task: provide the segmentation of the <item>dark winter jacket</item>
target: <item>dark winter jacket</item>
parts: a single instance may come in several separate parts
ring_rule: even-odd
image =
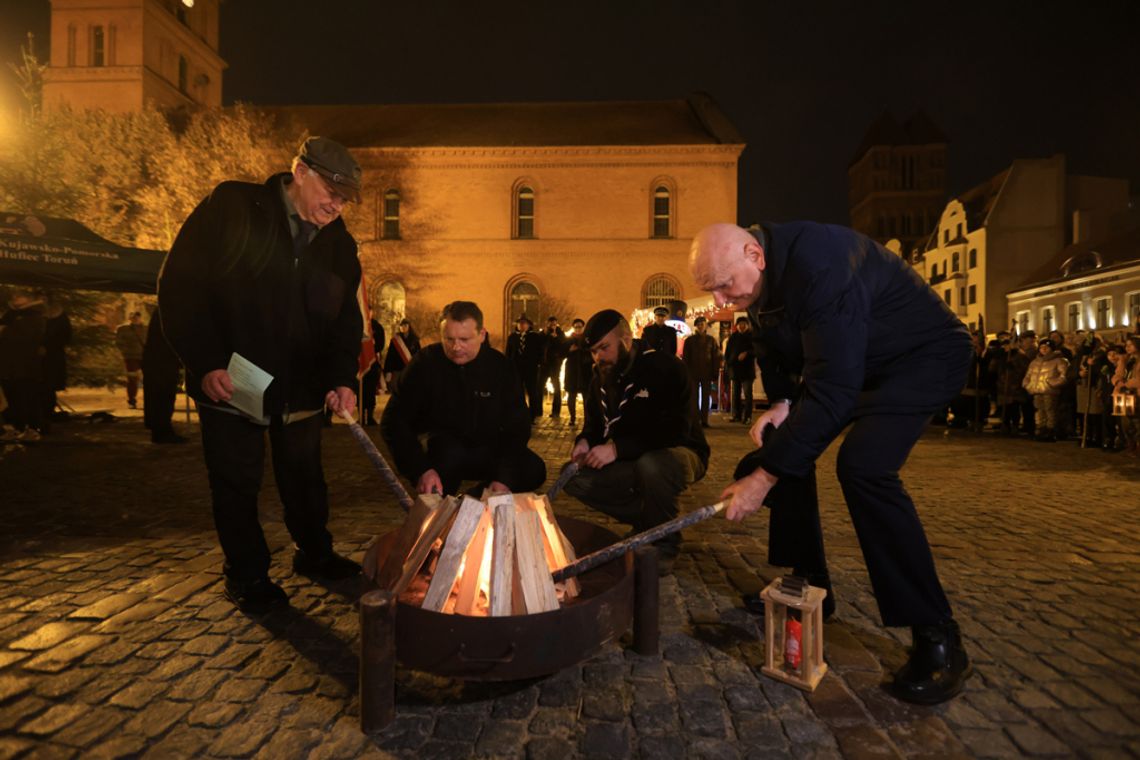
[[[682,358],[693,379],[699,381],[708,381],[715,380],[720,367],[721,359],[720,349],[715,338],[707,334],[694,333],[685,339],[682,348]]]
[[[187,369],[188,392],[200,401],[208,401],[200,387],[201,378],[210,371],[226,368],[233,353],[238,353],[274,377],[265,395],[264,415],[321,409],[326,393],[339,385],[355,389],[363,323],[356,296],[361,273],[356,244],[340,218],[322,228],[297,255],[281,194],[281,183],[289,174],[273,176],[263,185],[228,181],[217,186],[188,217],[169,252],[159,277],[158,294],[165,335]]]
[[[446,433],[471,446],[486,446],[503,451],[525,446],[530,436],[531,416],[525,405],[521,386],[515,373],[502,353],[484,344],[475,358],[466,364],[458,366],[445,356],[442,344],[436,343],[425,347],[413,357],[385,409],[381,421],[381,434],[393,455],[397,470],[414,483],[430,466],[418,436]]]
[[[683,364],[677,357],[654,350],[645,350],[635,341],[631,354],[631,362],[620,372],[615,385],[618,398],[611,398],[603,391],[600,373],[595,369],[586,400],[584,426],[577,440],[585,439],[592,447],[611,440],[615,445],[618,460],[632,460],[651,450],[684,446],[694,451],[707,467],[710,448],[705,439],[692,398],[692,383]]]
[[[0,380],[40,380],[42,372],[43,344],[46,326],[43,309],[38,303],[22,308],[9,308],[0,318]]]
[[[863,235],[843,227],[805,222],[763,226],[763,234],[754,232],[764,249],[765,266],[759,299],[748,309],[754,332],[765,391],[770,398],[796,398],[788,418],[761,449],[747,456],[742,465],[761,467],[776,475],[807,476],[812,463],[852,419],[867,414],[930,414],[958,395],[964,385],[972,354],[969,331],[940,298],[904,260]],[[798,382],[802,377],[802,391],[797,395]]]
[[[667,324],[663,325],[652,323],[643,328],[641,342],[647,349],[651,348],[675,357],[677,351],[677,332],[673,327]]]
[[[756,358],[755,337],[753,333],[734,330],[728,338],[725,349],[726,363],[729,369],[731,379],[737,381],[752,381],[756,375]],[[743,353],[744,358],[740,358]]]

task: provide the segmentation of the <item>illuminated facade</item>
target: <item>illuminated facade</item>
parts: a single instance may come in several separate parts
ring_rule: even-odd
[[[989,334],[1010,326],[1013,316],[1005,295],[1026,283],[1031,274],[1048,265],[1067,244],[1103,239],[1109,232],[1112,217],[1129,207],[1128,180],[1067,175],[1063,154],[1046,159],[1016,160],[1009,168],[949,202],[942,211],[936,228],[916,251],[914,267],[967,325],[974,327],[982,315]]]
[[[451,299],[471,299],[482,305],[493,342],[500,347],[522,311],[541,326],[554,303],[585,319],[601,308],[633,309],[703,295],[688,274],[687,258],[693,235],[708,223],[736,220],[737,162],[744,143],[710,98],[698,96],[687,101],[375,106],[291,106],[269,111],[314,133],[327,135],[348,145],[364,167],[364,202],[345,211],[346,222],[359,242],[371,300],[388,313],[398,310],[401,297],[409,310],[436,311]]]
[[[219,107],[222,99],[222,73],[226,65],[218,53],[219,0],[193,0],[188,4],[182,0],[52,0],[50,64],[44,75],[44,107],[53,108],[66,104],[76,108],[100,108],[115,112],[138,111],[149,101],[161,107],[198,106]]]
[[[1094,330],[1113,339],[1119,339],[1123,334],[1136,331],[1140,314],[1140,226],[1129,231],[1090,243],[1080,243],[1069,246],[1027,280],[1027,284],[1008,293],[1008,310],[1019,331],[1034,329],[1040,334],[1055,329],[1070,333],[1080,330]]]
[[[888,113],[882,115],[869,129],[848,170],[850,220],[853,228],[884,244],[891,240],[898,240],[901,254],[907,256],[926,237],[937,222],[946,199],[945,185],[947,141],[943,134],[924,113],[919,112],[906,122],[899,123]]]

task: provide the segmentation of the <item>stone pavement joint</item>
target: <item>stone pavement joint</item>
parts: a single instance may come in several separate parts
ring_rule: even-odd
[[[290,594],[291,608],[258,618],[241,614],[221,597],[221,564],[199,444],[155,448],[133,412],[115,425],[60,424],[36,446],[0,449],[0,757],[287,758],[781,758],[893,758],[1055,756],[1140,757],[1140,561],[1136,463],[1065,443],[1046,447],[1011,439],[930,430],[918,444],[903,475],[924,520],[940,573],[978,671],[959,699],[930,709],[899,703],[880,687],[887,675],[904,661],[909,632],[881,628],[861,554],[834,476],[835,445],[819,461],[819,490],[838,611],[824,631],[829,673],[812,695],[761,676],[763,626],[740,608],[739,593],[756,591],[785,570],[767,566],[767,525],[762,513],[740,525],[712,519],[689,529],[673,575],[661,582],[661,654],[641,657],[628,649],[630,637],[606,645],[596,658],[543,678],[509,684],[465,683],[399,668],[395,724],[373,737],[361,735],[355,670],[359,640],[355,585],[325,587],[291,573],[292,547],[267,464],[260,514],[272,555],[271,575]],[[403,514],[342,425],[327,430],[322,444],[331,503],[331,527],[338,551],[359,558],[374,536],[398,528]],[[715,501],[747,446],[746,431],[713,415],[710,471],[681,501],[685,511]],[[568,453],[574,435],[565,417],[538,421],[531,443],[555,474]],[[561,495],[555,511],[625,532],[625,528]]]

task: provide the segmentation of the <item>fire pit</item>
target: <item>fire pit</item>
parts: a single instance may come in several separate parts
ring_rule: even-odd
[[[578,575],[576,596],[566,595],[555,609],[538,613],[482,616],[423,609],[425,580],[408,586],[396,597],[374,584],[362,600],[361,719],[364,731],[380,729],[394,717],[394,660],[412,669],[465,680],[495,681],[523,679],[551,674],[588,659],[634,625],[634,649],[645,654],[657,652],[658,610],[658,583],[655,551],[646,549],[627,554]],[[617,543],[616,534],[591,522],[559,516],[555,522],[579,556]],[[400,530],[379,537],[365,559],[365,567],[378,567],[399,543]]]

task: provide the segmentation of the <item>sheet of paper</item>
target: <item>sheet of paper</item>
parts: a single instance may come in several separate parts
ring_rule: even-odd
[[[233,396],[227,403],[257,420],[263,418],[263,402],[264,392],[274,377],[236,352],[232,354],[227,370],[234,387]]]

